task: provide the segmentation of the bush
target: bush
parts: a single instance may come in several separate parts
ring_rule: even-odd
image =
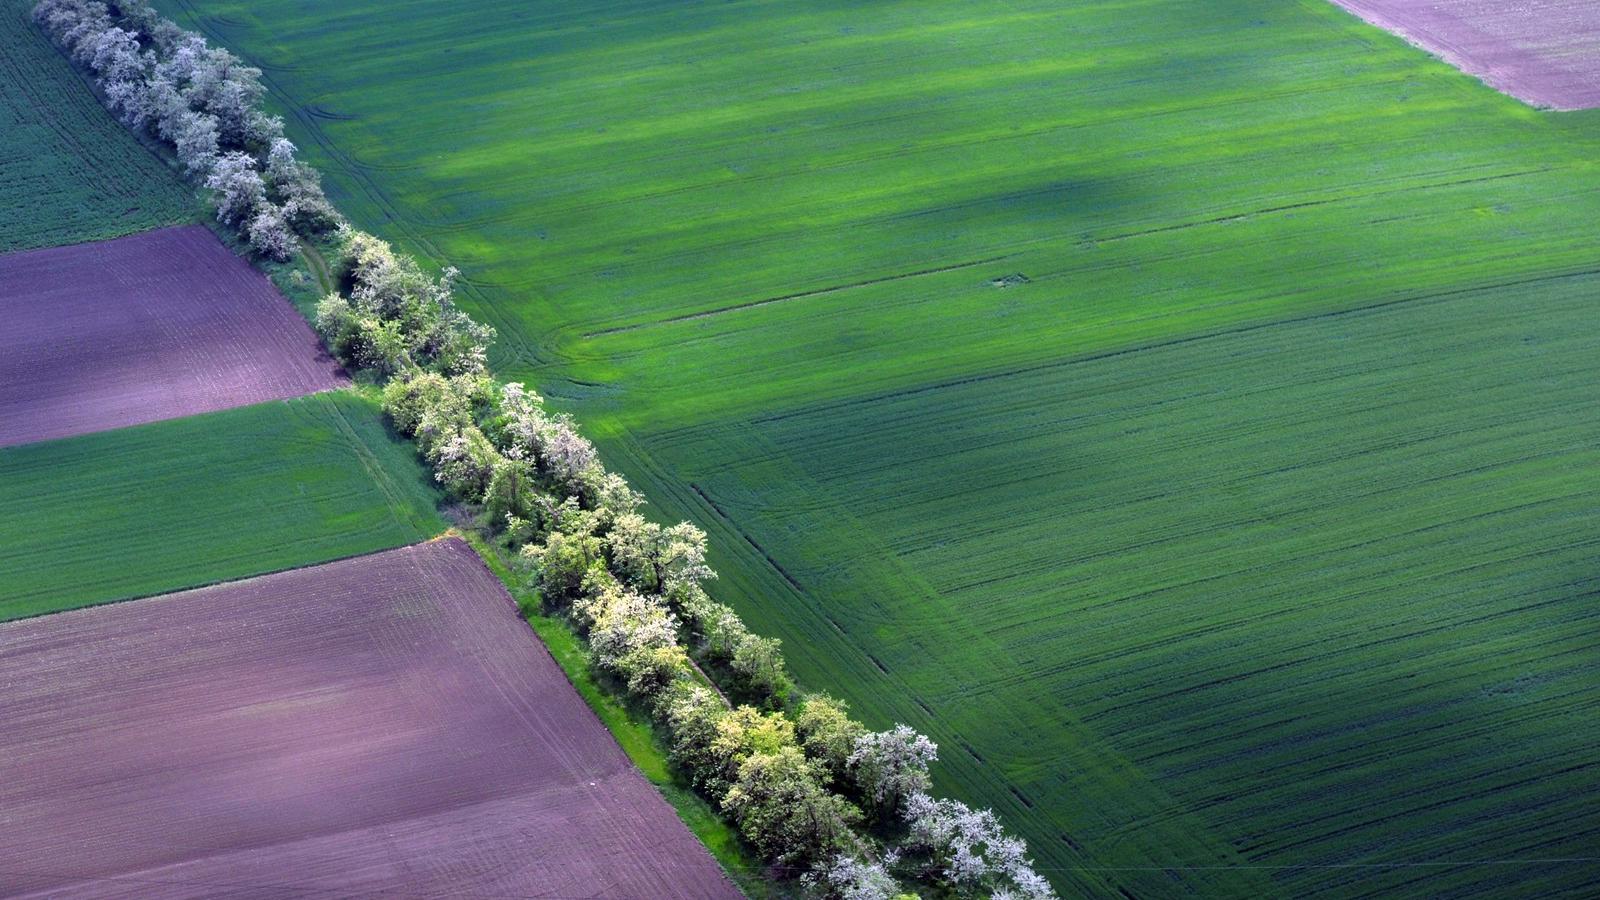
[[[570,533],[555,531],[549,534],[543,545],[531,544],[524,547],[521,556],[526,568],[533,575],[532,584],[539,592],[547,610],[565,609],[579,597],[584,578],[595,565],[603,565],[603,551],[600,539],[588,533]]]
[[[927,768],[937,759],[937,747],[931,740],[905,725],[897,724],[891,730],[864,734],[857,737],[847,765],[863,795],[883,813],[894,812],[908,797],[925,792],[932,784]]]
[[[832,783],[845,784],[849,774],[849,760],[856,747],[856,741],[867,733],[867,728],[849,717],[846,704],[825,695],[810,695],[801,703],[796,718],[798,736],[807,755],[821,766]]]
[[[298,250],[299,245],[285,218],[283,209],[269,201],[264,201],[258,205],[256,212],[247,229],[251,248],[262,256],[278,261],[286,261]]]
[[[860,812],[843,799],[822,789],[813,765],[797,748],[789,745],[771,754],[754,754],[743,761],[734,784],[723,801],[723,808],[731,814],[743,837],[765,857],[786,865],[809,867],[855,849],[858,843],[852,829],[860,821]]]

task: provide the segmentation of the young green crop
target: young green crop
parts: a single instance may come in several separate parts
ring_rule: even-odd
[[[438,495],[407,443],[387,433],[374,401],[348,392],[336,392],[0,450],[0,620],[161,593],[386,549],[427,539],[445,528],[435,509]]]
[[[998,809],[1066,893],[1266,895],[1408,887],[1421,893],[1561,891],[1593,877],[1579,865],[1514,863],[1566,856],[1599,821],[1581,723],[1600,700],[1585,678],[1585,572],[1597,521],[1592,490],[1593,282],[1600,116],[1539,114],[1318,0],[1100,3],[489,3],[458,7],[175,0],[161,3],[265,68],[294,138],[356,224],[463,271],[463,305],[500,329],[495,367],[574,411],[607,460],[646,492],[663,518],[689,517],[710,533],[718,592],[759,632],[780,636],[799,682],[845,696],[873,728],[905,720],[941,743],[938,788]]]

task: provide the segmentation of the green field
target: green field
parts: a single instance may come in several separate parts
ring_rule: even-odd
[[[30,0],[0,0],[0,179],[5,199],[0,205],[0,252],[105,239],[157,227],[195,221],[201,211],[190,189],[99,105],[88,84],[30,23]]]
[[[942,743],[941,788],[1000,810],[1065,893],[1149,896],[1581,893],[1600,887],[1593,847],[1600,832],[1600,632],[1596,628],[1596,326],[1600,326],[1600,114],[1539,114],[1318,0],[1043,2],[420,3],[162,0],[264,68],[296,138],[355,222],[465,271],[468,306],[502,329],[496,365],[577,412],[610,460],[646,489],[663,516],[689,515],[713,533],[722,596],[785,645],[802,682],[844,694],[872,725],[906,720]]]
[[[0,620],[170,591],[376,551],[428,539],[446,528],[434,510],[438,497],[409,444],[387,433],[374,401],[341,391],[0,450]]]

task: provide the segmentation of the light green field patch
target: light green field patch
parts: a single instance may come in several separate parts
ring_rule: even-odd
[[[496,365],[567,405],[665,516],[690,516],[713,532],[722,596],[778,637],[804,683],[846,695],[873,726],[907,720],[941,742],[940,787],[1001,811],[1065,894],[1145,896],[1579,891],[1596,877],[1580,864],[1517,862],[1564,857],[1595,830],[1594,753],[1578,746],[1595,701],[1584,620],[1593,536],[1594,313],[1600,116],[1543,116],[1318,0],[1044,2],[417,3],[171,0],[216,38],[262,64],[300,142],[356,222],[465,274],[468,305],[502,330]]]
[[[386,549],[427,539],[445,528],[435,509],[437,494],[408,443],[387,433],[375,402],[348,392],[324,394],[0,450],[0,620],[155,594]]]

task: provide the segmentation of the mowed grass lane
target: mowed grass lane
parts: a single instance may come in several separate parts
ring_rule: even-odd
[[[0,0],[0,184],[4,185],[5,202],[0,205],[0,252],[105,239],[156,227],[194,221],[201,212],[188,188],[103,109],[87,85],[30,21],[31,0]]]
[[[342,391],[0,450],[0,620],[155,594],[386,549],[427,539],[446,528],[435,510],[437,495],[408,443],[387,433],[374,401]]]
[[[1382,715],[1434,689],[1474,699],[1491,674],[1457,667],[1430,644],[1485,635],[1456,619],[1432,637],[1400,626],[1448,605],[1410,574],[1513,566],[1557,599],[1583,596],[1576,562],[1595,520],[1579,468],[1534,460],[1562,428],[1584,428],[1589,350],[1563,331],[1540,358],[1424,355],[1420,337],[1389,333],[1373,359],[1340,310],[1427,311],[1415,327],[1476,333],[1477,349],[1521,341],[1525,321],[1472,317],[1515,312],[1582,327],[1600,185],[1600,117],[1540,115],[1318,0],[1086,4],[476,4],[470,7],[190,0],[197,24],[265,66],[296,137],[329,172],[336,196],[358,222],[467,272],[469,303],[503,330],[498,365],[575,408],[610,459],[648,490],[663,516],[690,515],[714,532],[724,597],[780,637],[804,682],[848,695],[873,724],[908,720],[943,743],[942,783],[1019,823],[1043,865],[1066,890],[1256,894],[1327,886],[1351,894],[1413,878],[1448,889],[1482,883],[1576,887],[1594,872],[1574,864],[1327,870],[1304,865],[1433,861],[1456,849],[1540,857],[1593,830],[1545,803],[1572,775],[1508,786],[1443,758]],[[1520,734],[1526,759],[1562,758],[1561,728],[1590,699],[1556,691],[1488,723]],[[1495,632],[1533,680],[1564,671],[1529,631]],[[1389,706],[1366,679],[1380,653],[1347,635],[1387,629],[1397,656]],[[1384,367],[1397,407],[1370,384],[1332,383],[1312,363]],[[1496,379],[1510,394],[1483,408],[1446,385],[1462,373]],[[1294,349],[1262,369],[1235,360],[1289,334],[1260,326],[1293,321]],[[1547,421],[1536,431],[1482,438],[1500,415],[1539,408]],[[1289,625],[1318,626],[1327,658],[1306,669]],[[1303,718],[1257,698],[1337,696]],[[1306,406],[1299,421],[1256,407],[1269,388]],[[1407,430],[1420,409],[1439,433],[1465,441],[1446,450]],[[1486,581],[1473,602],[1514,610],[1518,593]],[[1432,731],[1453,751],[1478,727],[1445,718]],[[1415,803],[1363,819],[1356,811],[1404,790]],[[1526,491],[1549,501],[1507,516],[1495,505]],[[1570,403],[1547,407],[1541,388],[1554,370]],[[1309,744],[1332,756],[1309,782],[1304,758]],[[1469,475],[1493,471],[1496,491],[1479,496]],[[1279,530],[1290,510],[1326,517]],[[1211,728],[1187,744],[1161,729]],[[1243,498],[1278,499],[1250,518]],[[1483,823],[1490,808],[1523,831]],[[1188,603],[1161,601],[1182,583]]]

